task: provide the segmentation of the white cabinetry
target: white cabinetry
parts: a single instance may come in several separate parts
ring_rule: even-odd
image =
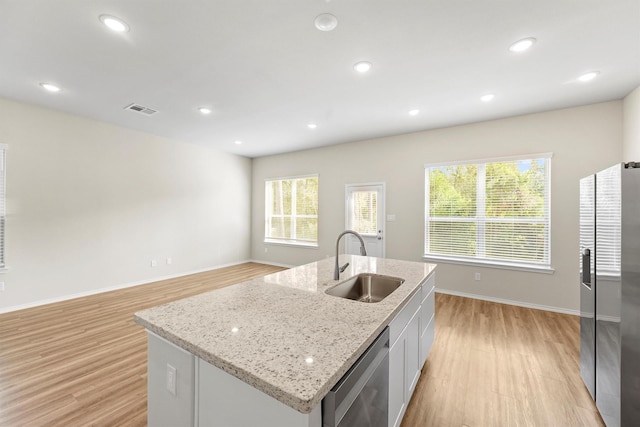
[[[167,425],[204,427],[220,425],[320,427],[322,423],[321,404],[317,405],[309,414],[302,414],[227,373],[167,341],[149,332],[148,373],[148,423],[150,427]],[[434,300],[435,272],[418,287],[401,310],[389,324],[389,426],[399,426],[418,381],[424,364],[434,339],[435,320],[434,315]]]
[[[389,417],[388,426],[394,426],[399,424],[405,411],[405,366],[406,340],[403,334],[390,348],[389,359]]]
[[[406,338],[407,342],[406,347],[406,354],[407,365],[405,384],[407,388],[407,395],[410,397],[413,393],[421,372],[420,355],[420,308],[414,314],[406,329]],[[407,405],[409,400],[408,398],[406,403]]]
[[[406,305],[395,317],[390,324],[389,383],[389,420],[388,425],[396,427],[400,425],[410,399],[414,391],[434,338],[434,296],[435,276],[433,273],[418,290]]]
[[[321,427],[321,405],[318,405],[310,414],[303,414],[293,409],[247,384],[237,378],[198,358],[197,415],[198,427],[232,426],[297,427]]]
[[[149,332],[148,339],[148,423],[150,427],[158,426],[189,427],[194,426],[194,409],[195,399],[194,380],[196,359],[194,355]]]
[[[427,358],[430,349],[433,343],[435,335],[435,272],[423,285],[422,290],[423,300],[421,304],[420,329],[420,366],[423,366]]]
[[[302,414],[216,367],[150,332],[148,338],[148,427],[207,427],[224,426],[305,427],[321,427],[321,404],[308,414]]]

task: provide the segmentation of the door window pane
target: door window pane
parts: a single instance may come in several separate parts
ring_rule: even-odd
[[[378,227],[377,220],[377,191],[354,191],[352,194],[352,201],[353,205],[351,223],[353,230],[361,234],[366,234],[373,235],[377,234]]]

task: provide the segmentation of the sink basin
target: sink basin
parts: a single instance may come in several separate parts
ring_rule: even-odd
[[[389,295],[404,283],[404,279],[388,276],[363,273],[352,277],[327,290],[326,293],[333,296],[369,303],[375,303],[381,301]]]

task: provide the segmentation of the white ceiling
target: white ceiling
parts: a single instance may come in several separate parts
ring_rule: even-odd
[[[640,84],[640,0],[168,0],[0,0],[0,96],[64,111],[182,141],[200,144],[249,157],[259,156],[623,98]],[[98,19],[101,14],[115,15],[128,23],[131,31],[121,34],[110,31]],[[313,26],[315,16],[328,12],[336,16],[339,24],[333,32],[321,32]],[[518,54],[509,52],[508,45],[524,37],[536,37],[537,43],[528,51]],[[160,111],[150,117],[122,109],[134,102]],[[352,66],[360,60],[370,61],[374,68],[364,76],[355,72]],[[589,83],[576,82],[577,76],[596,69],[601,75]],[[63,87],[60,93],[47,93],[38,84],[47,81]],[[497,96],[487,104],[478,98],[490,92]],[[205,117],[196,110],[205,105],[214,111]],[[414,117],[407,115],[410,109],[420,109],[420,114]],[[313,121],[318,127],[312,131],[306,126]]]

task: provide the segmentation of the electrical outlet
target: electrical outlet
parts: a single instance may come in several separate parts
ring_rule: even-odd
[[[171,257],[167,257],[166,259],[166,263],[167,265],[171,265],[172,263],[172,259]]]
[[[153,261],[152,259],[150,263],[151,267],[156,267],[157,265],[157,260],[154,259]]]
[[[4,282],[0,282],[0,292],[5,290],[5,284]]]
[[[175,396],[176,394],[176,386],[177,372],[176,368],[169,364],[167,364],[166,377],[166,388],[169,392]]]
[[[265,253],[268,253],[268,248],[265,247],[264,250]]]
[[[475,281],[480,281],[481,279],[481,274],[477,272],[475,274],[474,280],[475,278]]]

